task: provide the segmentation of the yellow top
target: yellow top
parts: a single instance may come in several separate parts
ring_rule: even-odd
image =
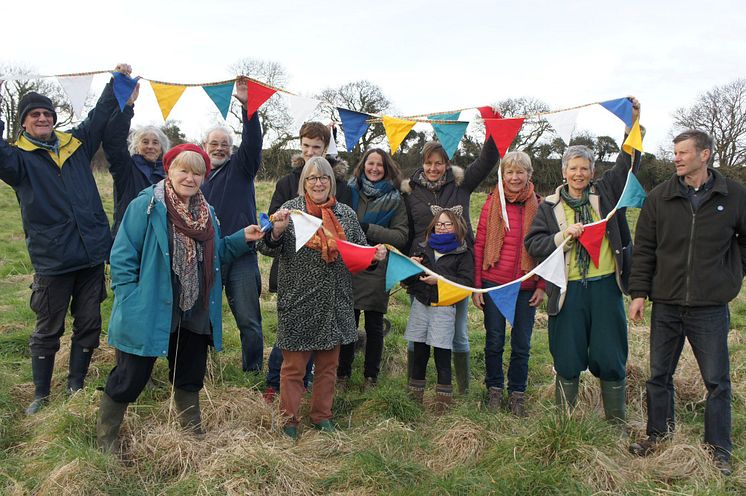
[[[607,237],[604,235],[601,246],[599,258],[599,265],[597,268],[591,260],[586,278],[591,278],[611,274],[615,272],[615,260]],[[576,251],[580,241],[574,240],[573,247],[566,255],[569,259],[568,281],[580,280],[581,276],[576,257]],[[563,201],[563,206],[568,223],[575,218],[575,211]],[[594,222],[600,220],[595,210],[591,209]]]

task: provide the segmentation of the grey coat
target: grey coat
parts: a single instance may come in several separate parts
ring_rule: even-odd
[[[329,265],[322,260],[320,252],[304,246],[299,251],[295,252],[295,230],[292,220],[278,241],[272,241],[270,231],[257,244],[257,250],[262,254],[274,257],[279,261],[277,302],[278,323],[276,346],[283,350],[296,351],[329,350],[336,346],[354,342],[357,338],[353,307],[352,277],[340,257]],[[349,242],[364,245],[368,245],[354,211],[346,205],[338,202],[332,209],[342,227]],[[305,197],[297,197],[283,204],[282,208],[306,211]]]

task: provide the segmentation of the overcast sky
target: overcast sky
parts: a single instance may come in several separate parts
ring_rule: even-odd
[[[226,0],[166,2],[144,1],[84,1],[63,3],[39,0],[32,2],[4,2],[0,62],[24,63],[46,75],[107,69],[122,61],[132,63],[135,75],[178,83],[201,83],[232,78],[227,66],[246,56],[281,62],[291,76],[286,89],[309,97],[323,88],[365,78],[379,85],[403,116],[488,104],[509,97],[531,96],[546,101],[553,110],[633,94],[642,102],[642,124],[648,128],[645,149],[655,153],[660,145],[667,145],[675,108],[692,104],[699,93],[746,75],[746,1],[551,1],[402,1],[232,1]],[[215,111],[200,88],[188,90],[169,116],[179,121],[189,137],[196,137],[212,122]],[[579,128],[620,138],[622,123],[603,109],[580,113]],[[160,122],[160,114],[149,88],[144,89],[136,110],[136,123]]]

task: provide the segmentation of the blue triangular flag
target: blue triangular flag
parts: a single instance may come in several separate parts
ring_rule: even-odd
[[[643,188],[634,174],[629,174],[628,177],[627,183],[620,199],[616,207],[618,209],[627,207],[636,208],[641,208],[646,198],[646,194]]]
[[[113,90],[121,111],[123,111],[129,98],[132,94],[137,83],[140,77],[132,78],[125,74],[120,72],[112,72],[113,78]]]
[[[362,136],[367,130],[369,126],[367,122],[371,115],[342,108],[337,108],[342,122],[342,129],[344,133],[347,151],[351,151],[355,146]]]
[[[389,254],[386,276],[386,290],[388,291],[397,283],[409,277],[422,272],[423,270],[406,257],[391,250]]]
[[[444,148],[447,154],[449,159],[452,159],[466,130],[469,123],[467,122],[458,122],[460,123],[448,124],[441,124],[433,123],[432,126],[438,139]]]
[[[269,216],[265,213],[260,213],[259,218],[259,224],[263,233],[273,228],[273,224],[270,220]]]
[[[618,117],[624,122],[626,126],[631,128],[633,124],[632,117],[633,110],[631,101],[627,97],[603,102],[599,104]]]
[[[487,293],[498,309],[506,319],[513,326],[515,314],[515,307],[521,284],[521,281],[516,281],[508,285]]]
[[[226,119],[230,106],[234,83],[232,82],[218,85],[208,85],[202,86],[203,89],[211,99],[221,113],[224,119]]]

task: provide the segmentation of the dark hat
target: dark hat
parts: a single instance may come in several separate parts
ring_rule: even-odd
[[[189,151],[197,153],[201,155],[205,163],[206,168],[205,177],[209,175],[212,167],[209,155],[201,148],[196,145],[187,143],[176,146],[172,148],[164,155],[163,160],[164,169],[167,172],[174,159],[183,152]]]
[[[57,119],[57,115],[52,101],[47,97],[35,92],[29,92],[22,97],[19,104],[19,117],[21,124],[22,124],[27,114],[32,110],[38,108],[49,110],[53,115],[53,121],[56,125]]]

